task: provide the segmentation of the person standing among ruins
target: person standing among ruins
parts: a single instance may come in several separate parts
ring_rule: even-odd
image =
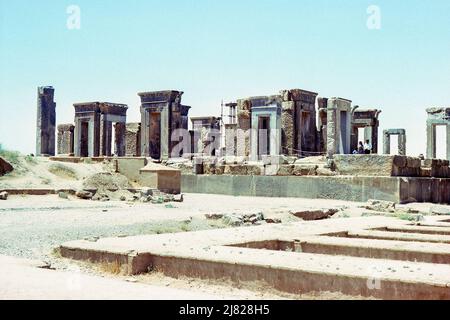
[[[364,145],[363,145],[362,141],[360,141],[358,147],[357,153],[359,154],[363,154],[365,153],[364,149]]]
[[[370,142],[370,140],[366,140],[366,143],[364,145],[364,153],[367,154],[371,154],[372,152],[372,146]]]

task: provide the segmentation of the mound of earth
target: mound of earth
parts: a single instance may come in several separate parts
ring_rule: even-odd
[[[102,173],[97,173],[90,176],[83,182],[83,189],[87,190],[91,190],[95,189],[100,190],[116,190],[127,189],[131,187],[127,178],[121,174],[104,172]]]

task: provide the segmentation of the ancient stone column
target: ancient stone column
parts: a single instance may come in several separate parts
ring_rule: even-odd
[[[432,159],[436,158],[436,128],[433,124],[429,123],[427,123],[427,151],[426,153],[427,159]]]
[[[338,153],[337,146],[338,148],[337,139],[338,139],[337,132],[337,122],[336,124],[337,119],[336,115],[337,107],[333,105],[333,101],[330,100],[328,103],[327,114],[327,156],[330,160],[332,158],[334,154]]]
[[[388,131],[386,129],[383,133],[383,154],[389,155],[390,153],[390,135]]]
[[[406,133],[401,133],[403,134],[399,134],[398,139],[398,151],[399,155],[406,155]]]
[[[71,124],[62,124],[58,126],[57,154],[62,155],[73,155],[74,153],[74,132],[75,126]]]
[[[36,156],[45,155],[55,156],[55,142],[56,112],[56,104],[54,101],[54,88],[49,86],[47,87],[38,87],[37,112],[36,139]]]
[[[283,101],[282,104],[282,114],[281,118],[282,126],[282,144],[283,148],[282,153],[289,155],[295,155],[298,153],[294,149],[294,118],[293,114],[295,105],[295,102],[291,101]]]

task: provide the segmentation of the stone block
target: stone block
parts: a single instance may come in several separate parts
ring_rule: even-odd
[[[4,175],[13,171],[14,169],[12,165],[7,161],[1,157],[0,158],[0,176]]]

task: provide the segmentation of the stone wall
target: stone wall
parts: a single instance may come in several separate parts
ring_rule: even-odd
[[[421,177],[421,160],[418,158],[394,155],[334,155],[333,160],[336,170],[341,175],[366,176],[388,176]]]
[[[141,152],[141,124],[139,123],[127,123],[126,126],[125,138],[126,142],[126,156],[140,156]]]

